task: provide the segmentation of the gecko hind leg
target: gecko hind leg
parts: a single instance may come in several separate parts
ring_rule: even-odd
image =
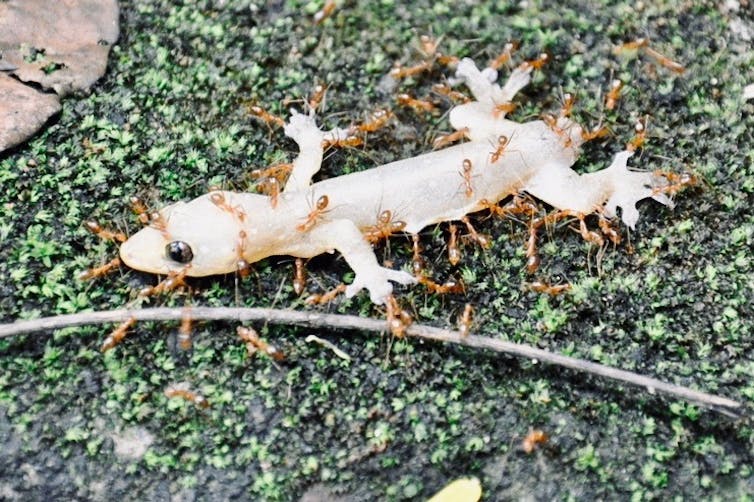
[[[458,131],[467,129],[466,136],[473,141],[498,136],[500,124],[505,124],[505,115],[515,108],[512,101],[516,94],[524,87],[530,83],[533,66],[525,63],[515,68],[502,88],[495,81],[497,77],[497,71],[491,68],[480,71],[471,59],[465,58],[459,62],[456,73],[455,82],[464,83],[470,90],[475,100],[471,102],[459,105],[450,110],[449,119],[451,126]]]

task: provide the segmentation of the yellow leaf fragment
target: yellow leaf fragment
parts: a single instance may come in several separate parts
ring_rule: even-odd
[[[427,502],[476,502],[481,498],[482,490],[479,479],[475,478],[460,478],[450,483],[428,500]]]

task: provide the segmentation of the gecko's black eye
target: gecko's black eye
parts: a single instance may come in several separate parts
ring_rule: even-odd
[[[180,241],[174,241],[167,244],[165,250],[166,256],[172,260],[184,264],[189,263],[193,258],[193,252],[190,246],[186,242]]]

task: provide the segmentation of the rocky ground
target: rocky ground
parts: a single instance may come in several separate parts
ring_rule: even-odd
[[[134,194],[155,206],[201,194],[211,185],[250,190],[250,170],[293,158],[295,144],[250,116],[246,104],[255,102],[285,114],[284,101],[305,98],[316,83],[328,83],[326,126],[345,126],[377,108],[395,107],[396,119],[362,146],[330,153],[321,176],[330,177],[429,150],[432,139],[449,128],[444,115],[419,115],[394,103],[397,91],[423,96],[449,73],[440,68],[391,88],[386,77],[394,61],[417,62],[419,34],[434,35],[445,52],[488,62],[510,39],[520,41],[519,61],[548,51],[551,61],[522,94],[514,118],[523,121],[557,109],[563,92],[577,93],[576,115],[584,122],[608,124],[613,136],[588,145],[577,168],[582,171],[601,169],[632,135],[637,119],[649,114],[647,145],[630,163],[637,168],[694,172],[703,182],[678,196],[674,211],[649,201],[641,205],[642,219],[626,241],[601,257],[565,225],[546,235],[539,278],[572,283],[572,292],[555,298],[524,290],[526,225],[477,216],[477,229],[496,237],[489,251],[464,242],[462,263],[452,268],[445,259],[446,225],[424,230],[423,241],[432,276],[464,278],[466,294],[437,296],[417,286],[400,290],[400,299],[421,323],[450,327],[468,301],[477,307],[473,331],[627,369],[741,401],[750,415],[754,396],[752,312],[753,103],[742,100],[742,89],[754,79],[752,6],[735,2],[567,2],[554,9],[544,3],[344,1],[321,25],[312,21],[322,2],[148,1],[121,3],[121,37],[111,52],[108,72],[89,95],[65,98],[60,115],[32,140],[0,155],[0,321],[124,306],[156,278],[127,269],[90,283],[76,280],[77,272],[112,259],[117,248],[87,233],[81,222],[90,218],[131,233],[137,228],[127,200]],[[231,322],[195,324],[192,353],[175,350],[176,324],[143,323],[116,349],[101,355],[98,348],[112,327],[97,326],[0,339],[0,499],[185,500],[242,497],[260,500],[422,500],[458,476],[478,476],[488,500],[523,499],[742,499],[754,492],[752,423],[607,381],[540,364],[469,349],[365,334],[257,325],[265,338],[288,354],[284,362],[247,356]],[[282,256],[257,263],[250,277],[240,282],[231,276],[191,281],[192,292],[149,299],[148,305],[271,306],[384,316],[364,295],[319,307],[306,306],[292,291],[292,259]],[[687,66],[683,75],[655,65],[651,58],[613,55],[614,45],[647,36],[658,51]],[[350,274],[341,257],[316,257],[308,265],[312,292],[333,287]],[[164,395],[166,386],[186,382],[212,402],[208,410]],[[396,237],[377,254],[400,267],[411,263],[410,241]],[[618,108],[604,111],[603,98],[614,77],[627,83]],[[546,432],[550,440],[526,454],[521,442],[533,427]],[[331,341],[352,357],[350,362],[303,338],[310,333]]]

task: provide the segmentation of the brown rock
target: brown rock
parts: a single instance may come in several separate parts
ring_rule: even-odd
[[[78,90],[87,90],[105,72],[107,59],[111,45],[117,40],[119,8],[116,0],[0,0],[0,151],[20,143],[33,134],[54,114],[61,109],[58,95],[42,92],[21,82],[33,82],[62,96]]]
[[[33,134],[54,114],[60,110],[60,103],[57,95],[50,93],[45,93],[24,84],[0,72],[0,151],[4,150],[20,143]]]
[[[115,0],[9,0],[0,3],[0,68],[15,68],[8,71],[23,81],[40,83],[44,88],[53,88],[61,97],[76,90],[88,89],[105,71],[107,58],[111,46],[118,38],[118,6]]]

